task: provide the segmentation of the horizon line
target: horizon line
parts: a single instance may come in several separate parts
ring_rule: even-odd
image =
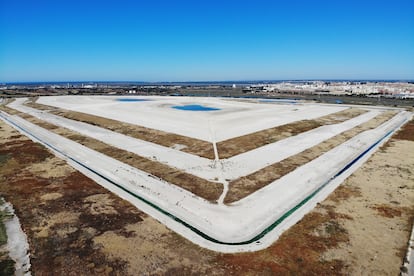
[[[45,80],[27,81],[0,81],[0,84],[30,84],[53,83],[131,83],[154,84],[179,83],[234,83],[265,82],[271,82],[294,81],[359,81],[376,82],[374,81],[383,82],[396,82],[401,81],[406,82],[410,82],[414,81],[414,79],[398,78],[345,78],[305,78],[301,79],[257,79],[235,80],[198,80],[176,81],[153,81],[131,80],[66,80],[59,80],[49,81]]]

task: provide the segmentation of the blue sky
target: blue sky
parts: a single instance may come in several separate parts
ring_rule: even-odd
[[[295,79],[414,79],[414,1],[397,0],[381,1],[362,0],[266,1],[261,0],[249,1],[188,1],[82,0],[0,0],[0,82],[44,81],[177,81]]]

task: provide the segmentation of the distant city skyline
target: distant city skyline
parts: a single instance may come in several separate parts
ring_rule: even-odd
[[[414,80],[414,2],[402,0],[390,1],[307,1],[303,0],[283,1],[144,1],[123,0],[115,1],[78,1],[25,0],[17,1],[0,0],[0,82],[132,81],[159,82],[229,81],[258,80],[304,80],[321,79]]]

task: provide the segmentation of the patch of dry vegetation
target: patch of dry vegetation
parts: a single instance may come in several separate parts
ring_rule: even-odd
[[[44,163],[46,167],[51,164],[64,168],[67,164],[49,161],[53,156],[42,147],[23,137],[0,121],[0,156],[8,156],[0,161],[0,194],[13,204],[29,240],[33,275],[231,275],[398,275],[413,220],[414,194],[414,168],[413,141],[392,139],[383,151],[378,151],[323,202],[287,231],[270,247],[257,252],[234,254],[221,254],[198,247],[143,213],[127,202],[114,195],[79,173],[70,172],[66,176],[43,178],[33,174],[32,164]],[[401,216],[385,217],[372,207],[382,207],[400,210]],[[41,237],[36,236],[43,228],[47,229],[47,236]],[[55,218],[54,222],[43,225],[46,218]],[[62,219],[62,211],[69,215],[70,220]]]
[[[115,148],[97,140],[37,119],[27,114],[22,113],[18,114],[26,119],[40,126],[53,131],[58,134],[78,142],[88,147],[96,150],[123,162],[138,168],[167,181],[190,191],[197,195],[213,202],[218,199],[222,191],[222,185],[190,175],[155,161],[121,150]],[[395,111],[387,111],[364,123],[350,130],[344,132],[300,153],[268,166],[251,174],[232,181],[229,183],[229,190],[225,197],[224,202],[228,204],[237,201],[267,185],[330,150],[356,135],[364,131],[375,128],[395,115]],[[236,144],[249,137],[248,141],[253,141],[255,136],[260,143],[255,146],[257,146],[264,141],[264,137],[267,137],[266,143],[275,139],[282,139],[325,124],[333,124],[341,122],[360,115],[368,111],[354,108],[351,108],[313,120],[306,120],[266,130],[241,137],[234,141]],[[51,112],[62,112],[67,115],[58,114],[69,118],[72,111],[65,111],[32,102],[28,104],[36,108],[49,110]],[[107,121],[105,118],[97,117],[97,119]],[[100,122],[94,125],[103,125]],[[120,129],[111,129],[118,132]]]
[[[400,134],[396,133],[393,137],[352,175],[336,190],[331,194],[325,202],[335,205],[339,212],[353,215],[353,220],[342,221],[344,228],[348,230],[350,242],[343,244],[337,248],[328,250],[322,257],[327,260],[336,259],[344,260],[347,264],[346,275],[398,275],[399,269],[407,249],[407,244],[414,220],[414,142],[400,138]],[[411,129],[407,123],[400,131],[405,132]]]
[[[414,120],[411,120],[400,130],[392,137],[395,139],[403,140],[414,141]]]
[[[19,112],[16,110],[9,107],[4,104],[0,104],[0,110],[5,112],[11,115],[17,115]]]
[[[31,102],[26,104],[37,109],[46,110],[55,115],[64,117],[70,119],[79,121],[93,125],[136,138],[157,144],[167,147],[174,147],[177,145],[185,145],[179,150],[189,153],[210,159],[214,159],[214,152],[212,143],[205,141],[180,135],[161,131],[119,121],[98,116],[84,113],[51,107],[37,103]]]
[[[317,128],[321,126],[340,123],[366,113],[368,111],[355,108],[351,108],[344,110],[318,118],[310,120],[302,120],[256,132],[217,143],[217,148],[221,159],[228,158],[257,148],[265,145],[270,144],[301,133]]]
[[[337,135],[297,154],[287,158],[277,163],[268,166],[251,174],[232,181],[229,184],[229,190],[224,201],[226,203],[231,203],[237,201],[262,188],[274,181],[291,172],[297,168],[305,164],[322,155],[328,151],[341,144],[358,134],[370,129],[374,129],[394,116],[397,113],[393,111],[388,111],[378,115],[372,119],[358,126]]]
[[[334,206],[326,205],[320,205],[317,210],[308,214],[298,223],[283,233],[276,243],[264,250],[250,253],[232,254],[223,255],[219,258],[219,262],[224,264],[237,274],[244,275],[341,275],[346,264],[342,260],[336,259],[327,261],[321,258],[321,254],[327,250],[335,248],[341,244],[349,242],[348,233],[340,221],[353,218],[343,214],[337,213]]]
[[[82,135],[74,131],[48,123],[28,114],[17,111],[14,114],[19,116],[30,122],[64,137],[65,137],[122,162],[144,171],[152,175],[189,191],[196,195],[212,202],[215,202],[220,196],[223,190],[223,185],[220,183],[212,182],[184,172],[157,161],[154,161],[127,151],[117,148],[90,137]]]
[[[10,156],[6,161],[0,163],[0,194],[12,203],[29,240],[32,273],[36,275],[88,275],[109,274],[115,271],[117,275],[123,274],[127,262],[118,259],[111,259],[95,246],[92,239],[96,235],[109,231],[127,234],[124,226],[133,223],[138,223],[145,215],[126,202],[110,193],[79,172],[72,172],[66,163],[62,163],[42,146],[27,139],[17,141],[1,142],[0,149],[0,155]],[[33,173],[32,165],[38,166],[46,161],[45,166],[51,165],[51,159],[56,159],[54,163],[69,174],[62,176],[45,178]],[[94,208],[94,213],[90,211],[90,204],[100,204],[94,196],[104,193],[112,200],[104,202],[111,205],[118,214],[109,214],[103,210]],[[14,134],[8,130],[1,133],[10,139]],[[0,122],[2,128],[11,128]],[[11,165],[14,170],[8,170]]]
[[[122,122],[93,115],[72,111],[65,110],[37,103],[33,100],[25,104],[37,109],[49,111],[53,114],[75,120],[80,121],[101,127],[139,139],[159,144],[168,147],[174,147],[176,144],[186,146],[179,150],[214,160],[214,152],[211,144],[207,142],[192,138],[164,132]],[[315,119],[311,120],[304,120],[260,131],[250,134],[222,141],[217,144],[219,154],[222,159],[231,157],[254,149],[316,128],[324,125],[340,123],[363,114],[367,112],[367,110],[352,108],[344,110]]]
[[[348,199],[352,197],[361,197],[361,190],[359,187],[347,185],[341,185],[335,190],[336,191],[329,196],[329,200],[335,202],[335,203],[339,203]]]
[[[388,218],[401,217],[402,213],[405,210],[402,208],[394,207],[387,204],[377,204],[371,207],[371,208],[377,211],[380,215]]]

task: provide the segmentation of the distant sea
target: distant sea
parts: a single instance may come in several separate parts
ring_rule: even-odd
[[[200,86],[221,85],[228,86],[233,84],[247,86],[245,85],[264,84],[268,84],[286,82],[295,82],[299,83],[315,81],[338,82],[413,82],[414,80],[379,80],[335,79],[305,79],[303,80],[265,80],[225,81],[200,81],[178,82],[155,82],[133,81],[63,81],[41,82],[43,81],[35,82],[10,82],[0,83],[6,85],[33,86],[50,86],[55,85],[64,86],[68,85],[73,86],[89,85],[93,84],[113,86],[133,86],[170,85],[193,86]]]

